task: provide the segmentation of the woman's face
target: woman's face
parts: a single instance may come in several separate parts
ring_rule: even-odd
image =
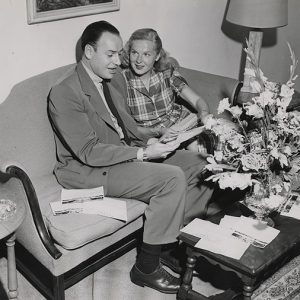
[[[129,54],[130,64],[131,67],[134,72],[137,76],[142,77],[147,76],[151,71],[155,62],[159,59],[159,55],[156,52],[155,45],[152,41],[144,40],[135,40],[132,42],[132,46]]]

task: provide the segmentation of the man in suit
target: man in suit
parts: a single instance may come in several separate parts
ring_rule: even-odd
[[[127,112],[123,97],[110,83],[120,64],[119,56],[123,46],[119,31],[108,22],[101,21],[90,24],[84,31],[81,38],[83,55],[74,72],[67,78],[52,88],[49,97],[48,113],[55,134],[57,151],[57,164],[54,171],[60,184],[66,188],[90,188],[103,186],[107,196],[116,197],[133,198],[147,203],[142,246],[136,262],[130,273],[131,280],[136,284],[153,288],[166,293],[176,293],[180,284],[179,279],[168,272],[162,267],[161,262],[172,267],[171,262],[161,259],[162,245],[176,243],[180,228],[196,216],[203,216],[208,202],[213,191],[199,180],[199,174],[205,165],[205,161],[197,154],[187,151],[176,150],[179,146],[178,142],[162,143],[158,142],[148,145],[139,135],[134,121]]]

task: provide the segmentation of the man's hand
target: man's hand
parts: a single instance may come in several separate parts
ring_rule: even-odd
[[[145,151],[149,160],[154,159],[164,158],[174,151],[179,147],[180,143],[176,142],[176,140],[171,142],[165,143],[158,142],[148,145]]]

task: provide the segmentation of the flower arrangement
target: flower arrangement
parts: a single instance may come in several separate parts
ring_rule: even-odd
[[[206,129],[211,129],[219,138],[221,146],[213,155],[207,158],[208,164],[206,168],[214,173],[206,179],[218,183],[221,189],[229,188],[234,189],[249,190],[246,205],[251,207],[253,211],[260,210],[262,214],[267,214],[274,210],[279,210],[285,202],[293,180],[299,176],[300,166],[300,113],[296,111],[286,111],[294,93],[293,85],[296,79],[295,70],[298,62],[292,49],[288,43],[292,62],[290,69],[290,76],[287,82],[283,84],[269,81],[264,75],[249,47],[245,49],[247,56],[251,63],[252,68],[244,70],[253,78],[250,83],[257,93],[250,101],[239,106],[230,104],[228,98],[221,99],[218,109],[219,114],[225,111],[230,113],[237,128],[227,125],[217,119],[212,118],[206,125]]]

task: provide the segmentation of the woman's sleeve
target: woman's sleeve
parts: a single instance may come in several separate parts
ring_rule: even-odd
[[[173,91],[178,95],[180,94],[182,90],[185,85],[188,85],[187,81],[185,79],[180,73],[177,68],[175,68],[171,71],[170,80],[170,85]]]

